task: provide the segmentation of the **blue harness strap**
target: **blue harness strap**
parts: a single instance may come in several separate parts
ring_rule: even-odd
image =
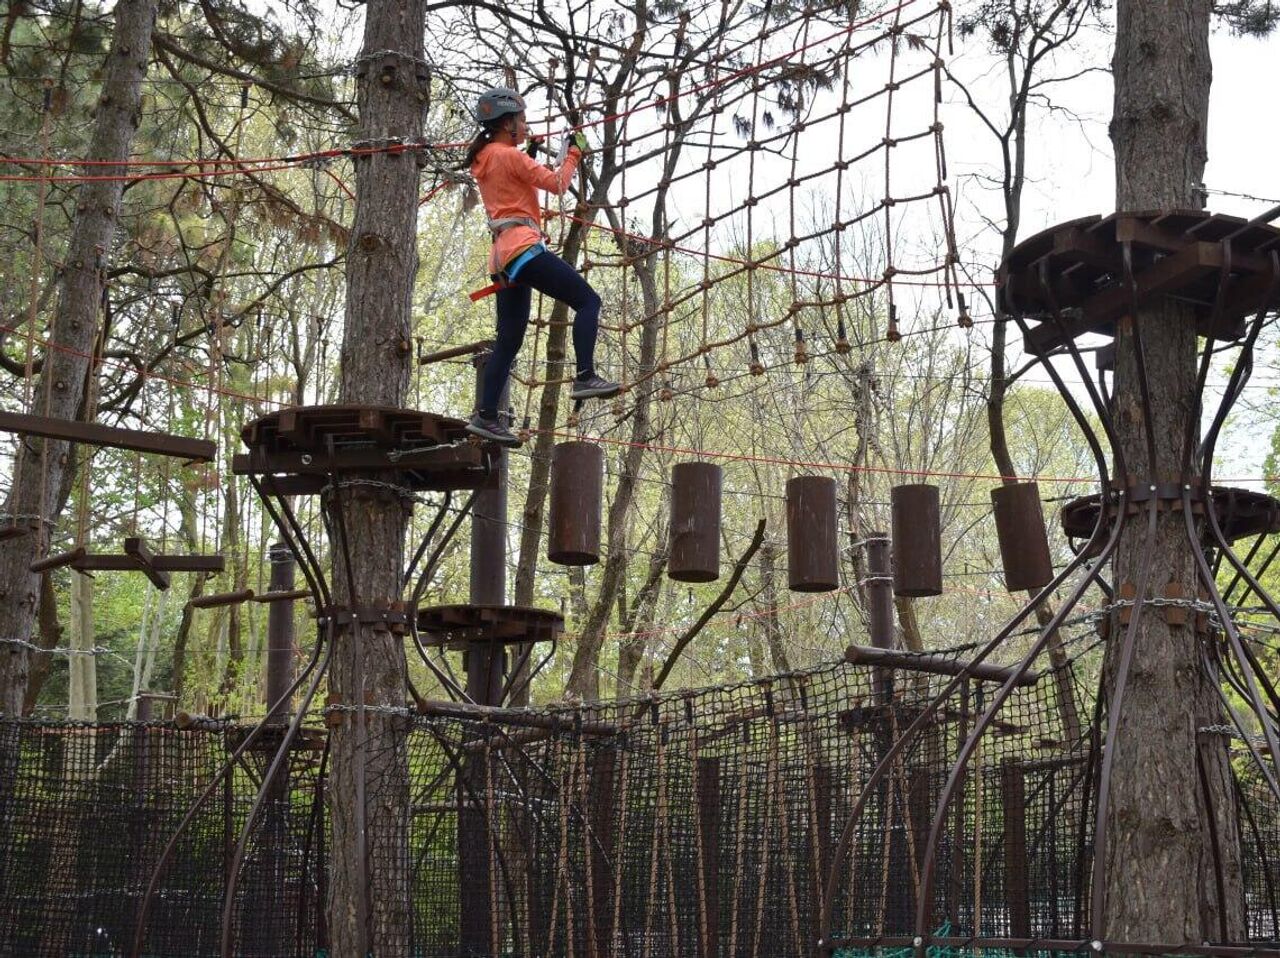
[[[489,286],[469,294],[471,301],[475,302],[487,296],[495,293],[503,287],[511,284],[525,264],[547,250],[545,243],[539,242],[528,248],[520,254],[506,267],[497,274],[491,274],[494,283]]]
[[[514,282],[521,269],[531,260],[547,250],[545,243],[539,242],[529,247],[512,261],[501,271],[500,275],[507,283]]]

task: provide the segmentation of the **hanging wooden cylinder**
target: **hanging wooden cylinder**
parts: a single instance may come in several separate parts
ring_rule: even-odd
[[[904,484],[891,488],[891,503],[894,594],[899,596],[920,597],[939,595],[943,592],[940,534],[940,494],[937,486],[926,484]]]
[[[722,471],[721,466],[704,462],[687,462],[674,465],[672,471],[671,516],[669,543],[668,577],[683,582],[710,582],[719,578]]]
[[[557,444],[554,448],[551,468],[548,549],[548,560],[563,565],[592,565],[599,561],[603,472],[603,453],[599,446],[589,442],[574,441]]]
[[[799,476],[789,480],[786,487],[788,555],[788,581],[790,590],[804,592],[822,592],[837,589],[839,582],[839,553],[837,543],[837,517],[836,484],[834,479],[820,476]]]
[[[1007,590],[1011,592],[1040,589],[1053,579],[1052,564],[1038,486],[1035,482],[1000,485],[991,491],[991,495]]]

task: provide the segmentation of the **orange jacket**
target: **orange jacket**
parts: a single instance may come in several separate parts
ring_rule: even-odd
[[[522,150],[507,144],[491,143],[480,152],[469,170],[476,180],[489,220],[521,217],[541,223],[541,211],[536,191],[540,189],[559,195],[566,190],[581,157],[580,150],[571,146],[564,163],[557,171],[541,165]],[[518,225],[504,229],[495,240],[489,259],[489,273],[495,273],[530,246],[542,240],[541,231],[530,227]]]

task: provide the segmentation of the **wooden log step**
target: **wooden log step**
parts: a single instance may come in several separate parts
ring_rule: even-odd
[[[193,462],[207,462],[215,459],[217,448],[214,442],[169,434],[107,426],[97,423],[89,423],[21,413],[0,412],[0,431],[17,433],[98,446],[103,446],[181,458]]]

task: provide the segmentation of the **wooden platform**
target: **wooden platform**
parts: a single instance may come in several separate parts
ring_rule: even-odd
[[[310,495],[319,493],[336,473],[395,473],[388,481],[419,491],[433,491],[481,488],[490,483],[493,473],[490,464],[497,447],[469,439],[462,420],[419,411],[358,404],[286,408],[247,424],[240,435],[250,451],[233,457],[232,472],[260,476],[268,492],[283,495]]]
[[[462,649],[468,643],[520,644],[550,641],[558,637],[563,628],[563,618],[558,612],[532,607],[458,604],[427,607],[418,610],[417,625],[429,644],[445,646],[450,649]]]
[[[212,441],[196,439],[164,433],[107,426],[99,424],[22,413],[0,412],[0,431],[31,435],[83,444],[109,447],[174,457],[194,462],[208,462],[216,457],[216,444]]]
[[[1116,320],[1132,311],[1134,299],[1140,306],[1164,296],[1193,305],[1201,335],[1230,341],[1243,335],[1245,319],[1265,307],[1280,306],[1280,229],[1269,225],[1250,225],[1248,220],[1207,211],[1121,213],[1077,219],[1050,228],[1018,245],[998,270],[1002,311],[1040,321],[1026,335],[1028,352],[1048,351],[1087,332],[1114,336]],[[1132,264],[1133,290],[1126,284],[1125,261],[1126,249]]]
[[[1219,524],[1228,542],[1234,542],[1242,538],[1269,533],[1280,532],[1280,500],[1265,493],[1215,485],[1212,490],[1212,501]],[[1072,500],[1061,509],[1061,522],[1067,537],[1085,541],[1091,536],[1098,519],[1101,498],[1096,493]],[[1108,528],[1116,508],[1113,500],[1108,503]],[[1197,500],[1192,507],[1198,510],[1204,509],[1202,501]],[[1131,510],[1135,512],[1140,508],[1139,503],[1131,503]]]

